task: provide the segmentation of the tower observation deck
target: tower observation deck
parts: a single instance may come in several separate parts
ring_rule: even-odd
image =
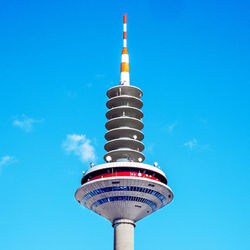
[[[139,88],[130,85],[129,68],[129,58],[127,48],[127,16],[123,15],[123,46],[121,62],[121,78],[120,85],[111,88],[106,92],[109,99],[106,104],[108,109],[106,116],[108,120],[105,125],[107,132],[105,135],[106,143],[104,147],[107,152],[104,157],[106,163],[94,166],[87,170],[81,181],[81,185],[75,194],[76,200],[82,205],[109,220],[112,224],[114,228],[114,250],[134,250],[134,231],[135,223],[145,217],[163,207],[172,201],[173,197],[173,193],[167,185],[167,179],[165,173],[156,166],[143,163],[145,157],[143,153],[144,145],[142,142],[144,135],[141,130],[144,126],[142,121],[143,113],[141,110],[143,103],[141,99],[143,94]]]

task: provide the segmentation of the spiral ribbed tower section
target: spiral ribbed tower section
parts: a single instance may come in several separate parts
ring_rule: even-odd
[[[109,109],[106,114],[108,120],[105,126],[108,131],[105,135],[107,142],[104,147],[107,152],[104,157],[104,160],[108,162],[124,161],[135,162],[140,162],[144,161],[145,157],[142,152],[144,149],[144,145],[141,141],[144,139],[144,135],[141,131],[144,126],[142,120],[143,116],[143,112],[141,110],[143,103],[141,99],[142,95],[142,91],[138,88],[133,86],[127,85],[120,85],[112,88],[107,91],[107,95],[109,99],[106,104],[107,108]]]

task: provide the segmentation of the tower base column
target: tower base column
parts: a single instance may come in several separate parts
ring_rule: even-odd
[[[118,219],[113,222],[114,232],[114,250],[134,250],[134,231],[135,225],[134,221],[126,219]]]

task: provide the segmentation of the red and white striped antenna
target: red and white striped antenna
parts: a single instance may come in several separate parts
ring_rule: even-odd
[[[123,47],[121,59],[121,77],[120,79],[121,85],[130,85],[129,72],[129,57],[127,49],[127,14],[123,14]]]

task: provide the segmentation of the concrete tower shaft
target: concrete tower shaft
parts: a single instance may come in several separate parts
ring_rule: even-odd
[[[117,250],[134,250],[134,232],[135,224],[133,221],[125,219],[117,219],[119,220],[115,220],[113,224],[114,230],[114,249]]]

